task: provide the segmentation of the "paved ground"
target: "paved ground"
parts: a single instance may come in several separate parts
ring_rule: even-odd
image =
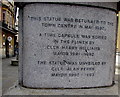
[[[9,65],[11,64],[11,59],[15,59],[13,58],[6,58],[8,59],[3,59],[2,62],[2,76],[3,74],[2,79],[2,86],[3,84],[2,90],[3,95],[9,88],[15,84],[18,79],[18,66],[13,66]],[[120,64],[118,64],[118,57],[120,61],[120,56],[117,55],[117,66],[118,68],[116,70],[116,81],[118,81],[117,77],[118,75],[119,73],[120,75],[120,69],[119,69]]]
[[[5,93],[7,89],[8,90],[11,86],[15,85],[14,84],[18,79],[18,66],[13,66],[9,65],[11,64],[11,59],[15,59],[13,58],[5,58],[7,59],[3,59],[2,62],[2,76],[3,74],[2,79],[2,93]]]

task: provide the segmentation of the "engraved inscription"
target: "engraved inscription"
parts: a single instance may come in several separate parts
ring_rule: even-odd
[[[91,58],[96,56],[96,51],[97,53],[102,51],[101,46],[97,45],[97,40],[103,41],[104,43],[107,39],[107,35],[92,34],[90,30],[89,32],[90,34],[84,34],[80,32],[76,34],[75,32],[68,32],[66,31],[65,33],[59,32],[51,32],[39,33],[39,38],[43,37],[47,39],[51,39],[51,44],[45,44],[45,49],[47,49],[47,51],[51,50],[52,52],[52,56],[56,57],[57,56],[61,56],[59,57],[66,56],[70,56],[74,57],[77,56],[89,57]],[[72,29],[70,28],[74,29],[78,28],[79,29],[83,29],[88,30],[93,29],[97,31],[99,31],[99,30],[103,33],[105,33],[105,30],[106,32],[108,25],[109,27],[114,25],[114,23],[108,21],[85,19],[81,19],[64,17],[52,17],[46,16],[48,17],[42,17],[28,16],[29,21],[32,22],[40,22],[41,25],[40,26],[47,28],[60,28],[67,29],[65,28]],[[38,60],[38,64],[41,65],[51,65],[51,69],[52,73],[51,72],[51,77],[67,77],[67,76],[71,77],[75,77],[84,76],[91,77],[95,75],[95,71],[97,66],[103,66],[107,64],[107,62],[101,62],[103,61],[97,62],[87,62],[87,59],[85,62],[79,61],[71,62],[73,61],[63,60],[59,61],[51,60],[50,61],[46,60]],[[63,73],[66,71],[71,71],[71,73]],[[58,23],[61,22],[62,20],[62,23]],[[93,25],[94,23],[94,27]]]
[[[113,77],[112,77],[114,70],[112,69],[114,64],[114,51],[115,45],[114,47],[115,41],[115,29],[116,25],[114,16],[112,17],[114,13],[109,10],[96,8],[96,9],[92,8],[76,6],[71,6],[55,5],[53,6],[48,4],[39,6],[37,3],[36,6],[30,5],[29,7],[25,6],[24,19],[24,45],[23,49],[25,54],[24,59],[28,61],[23,62],[26,66],[26,75],[30,73],[31,74],[26,81],[32,77],[33,75],[34,81],[30,83],[35,83],[36,87],[63,87],[73,88],[80,87],[85,87],[104,86],[112,84]],[[64,12],[62,8],[62,7],[64,7]],[[27,68],[33,68],[29,70]]]

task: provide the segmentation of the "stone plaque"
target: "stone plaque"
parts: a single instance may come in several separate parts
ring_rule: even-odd
[[[56,4],[46,4],[37,3],[33,4],[28,4],[24,6],[23,11],[23,16],[22,23],[23,21],[22,44],[22,56],[20,60],[22,70],[21,75],[22,85],[27,87],[38,88],[83,88],[92,87],[109,86],[113,84],[114,78],[114,71],[115,65],[114,67],[116,32],[116,13],[112,10],[108,9],[98,8],[83,6],[68,5]]]

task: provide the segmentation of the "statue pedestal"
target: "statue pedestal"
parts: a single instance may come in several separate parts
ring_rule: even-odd
[[[30,88],[34,88],[38,89],[43,88],[65,88],[69,89],[73,88],[83,88],[104,87],[113,85],[114,81],[115,72],[115,64],[116,32],[116,26],[117,22],[116,15],[116,7],[117,7],[116,3],[84,3],[80,4],[74,3],[43,3],[37,2],[35,3],[26,3],[21,6],[19,16],[20,16],[19,21],[19,48],[20,52],[19,63],[19,83],[23,86]]]
[[[17,84],[10,88],[5,95],[107,95],[105,96],[109,95],[109,97],[114,97],[112,96],[117,97],[118,97],[118,80],[117,82],[116,80],[115,85],[108,87],[99,88],[83,89],[32,89],[21,87],[21,86]]]

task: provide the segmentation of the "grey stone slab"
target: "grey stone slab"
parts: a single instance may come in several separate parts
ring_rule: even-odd
[[[54,95],[59,95],[59,96],[61,95],[63,97],[66,95],[71,95],[71,96],[73,95],[75,97],[75,96],[79,97],[77,96],[84,97],[100,97],[98,96],[103,97],[119,97],[120,95],[118,93],[118,84],[116,81],[116,84],[114,86],[110,87],[99,88],[85,89],[31,89],[22,87],[17,84],[10,88],[4,95],[4,96],[9,95],[9,96],[12,95],[18,95],[16,96],[21,95],[23,97],[23,95],[30,95],[28,96],[32,95],[30,96],[36,95],[40,95],[38,96],[42,95],[46,95],[48,96],[52,95],[52,97],[54,97]]]
[[[22,83],[23,78],[22,80],[23,76],[23,62],[22,64],[23,60],[22,62],[23,56],[23,52],[22,54],[23,48],[23,10],[22,7],[19,11],[19,26],[18,24],[19,28],[19,34],[18,32],[19,38],[19,66],[18,71],[19,69],[19,76],[18,74],[19,78],[18,76],[19,80],[19,83]]]
[[[39,4],[30,4],[26,5],[23,9],[22,18],[20,22],[22,26],[21,34],[22,40],[20,52],[21,56],[20,63],[20,83],[24,86],[32,88],[83,88],[94,87],[111,86],[114,80],[115,66],[115,53],[116,31],[116,14],[114,11],[106,9],[82,6],[51,4]]]
[[[75,2],[75,0],[74,1],[70,0],[69,1],[68,3],[68,1],[64,1],[63,3],[63,1],[59,1],[55,0],[54,2],[54,0],[52,1],[46,2],[48,1],[43,0],[45,1],[40,0],[42,1],[36,0],[30,0],[32,1],[28,0],[21,0],[23,1],[16,0],[15,5],[19,7],[22,7],[26,4],[33,3],[37,3],[35,2],[40,3],[57,3],[66,4],[64,3],[69,4],[79,4],[77,5],[81,6],[81,4],[86,5],[91,5],[89,6],[93,5],[92,6],[104,7],[113,9],[117,10],[117,5],[116,7],[118,1],[119,3],[119,0],[114,1],[116,0],[111,1],[113,0],[109,0],[105,1],[106,0],[101,1],[93,0],[94,1],[89,1],[89,2],[84,0],[83,2],[83,0],[81,1],[79,0],[79,2]]]
[[[81,2],[80,4],[87,4],[87,5],[100,6],[100,7],[106,7],[107,8],[117,9],[117,6],[116,6],[117,5],[117,2],[115,3],[115,1],[112,2]],[[113,3],[114,2],[114,3]]]
[[[69,3],[73,2],[71,3],[76,2],[78,3],[79,2],[119,2],[119,0],[88,0],[90,1],[86,0],[15,0],[15,2],[71,2]],[[108,6],[109,6],[109,5],[108,4]]]

